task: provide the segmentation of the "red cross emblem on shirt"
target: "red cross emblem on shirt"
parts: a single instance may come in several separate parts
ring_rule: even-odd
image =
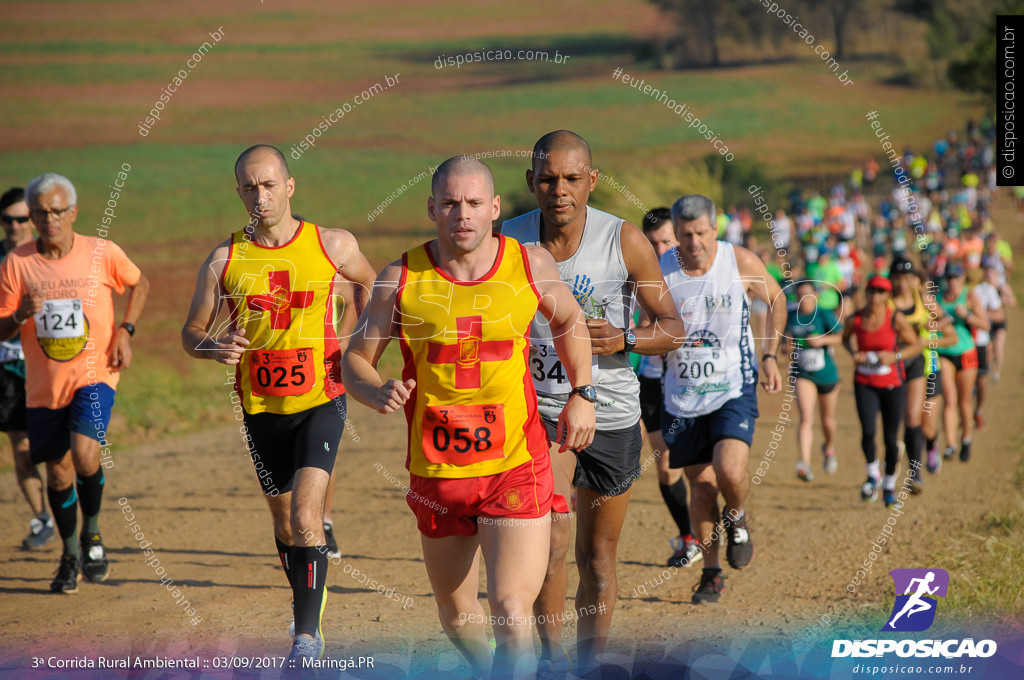
[[[286,329],[290,326],[292,308],[306,308],[312,303],[314,295],[312,291],[291,291],[289,271],[271,271],[268,275],[268,294],[245,296],[250,310],[269,311],[272,329]]]
[[[481,387],[481,363],[485,361],[502,361],[511,359],[514,347],[513,340],[482,341],[482,316],[456,318],[458,341],[453,344],[428,342],[428,350],[427,361],[436,364],[455,364],[455,389],[472,389]]]

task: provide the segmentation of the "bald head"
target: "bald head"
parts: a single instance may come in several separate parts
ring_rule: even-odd
[[[533,166],[535,170],[538,161],[542,161],[553,152],[579,152],[585,160],[587,165],[586,171],[589,171],[593,165],[590,147],[586,140],[577,134],[567,130],[559,130],[544,134],[535,144],[533,150]]]
[[[435,171],[432,178],[431,193],[436,197],[439,187],[451,177],[459,177],[479,175],[485,179],[490,194],[494,196],[494,180],[492,171],[487,165],[478,159],[464,155],[450,158],[443,162]]]
[[[281,170],[283,179],[287,180],[291,177],[286,158],[280,150],[273,146],[264,144],[258,144],[249,147],[240,154],[235,164],[235,172],[237,180],[239,170],[250,160],[262,161],[271,158],[277,161]]]

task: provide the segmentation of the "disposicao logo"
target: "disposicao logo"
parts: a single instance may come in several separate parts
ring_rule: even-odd
[[[933,624],[938,602],[937,597],[945,597],[949,586],[949,573],[942,569],[931,568],[927,569],[895,569],[890,571],[896,590],[896,599],[886,624],[880,630],[884,632],[918,632],[926,630]],[[941,640],[930,639],[920,640],[834,640],[831,657],[881,657],[888,653],[895,653],[900,657],[932,657],[957,658],[961,657],[984,658],[993,656],[998,649],[994,640],[983,640],[976,642],[970,638]]]
[[[895,584],[897,594],[889,620],[881,631],[919,632],[928,629],[933,624],[937,605],[936,597],[946,597],[949,581],[949,573],[942,569],[895,569],[889,572]]]

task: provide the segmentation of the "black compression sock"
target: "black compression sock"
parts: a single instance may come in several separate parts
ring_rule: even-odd
[[[59,491],[47,487],[47,494],[54,520],[63,543],[63,554],[81,557],[81,548],[78,541],[77,522],[78,514],[77,495],[73,484],[67,488]]]
[[[326,596],[325,586],[328,563],[326,546],[296,546],[293,551],[295,566],[293,592],[295,607],[295,635],[305,634],[315,637],[319,629]]]
[[[681,476],[674,484],[670,485],[659,484],[659,489],[665,503],[677,526],[680,536],[687,536],[691,535],[690,521],[687,498],[687,491],[684,480]]]
[[[279,558],[283,569],[290,585],[294,589],[294,546],[284,544],[275,536],[275,541]]]
[[[105,479],[102,467],[91,476],[77,478],[78,494],[83,517],[83,532],[87,534],[99,532],[98,522]]]
[[[924,438],[921,426],[906,427],[904,440],[908,458],[911,463],[916,462],[920,463],[922,456],[922,449],[924,442]]]

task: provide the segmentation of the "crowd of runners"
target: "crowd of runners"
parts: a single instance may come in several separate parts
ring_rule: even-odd
[[[853,458],[836,440],[836,410],[849,396],[835,358],[840,346],[852,355],[852,396],[861,424],[866,476],[860,498],[895,505],[901,465],[911,473],[910,492],[922,493],[925,477],[955,457],[966,464],[983,417],[988,382],[998,382],[1006,343],[1012,253],[991,220],[995,188],[992,127],[971,124],[922,152],[907,149],[892,162],[892,182],[873,160],[825,194],[794,191],[785,206],[774,206],[752,186],[753,209],[722,209],[707,197],[690,193],[646,214],[638,226],[588,204],[599,177],[589,143],[566,129],[539,138],[523,178],[538,207],[504,221],[491,169],[479,159],[456,155],[437,166],[425,204],[437,236],[403,253],[376,273],[352,233],[307,222],[292,212],[297,183],[279,149],[257,144],[239,155],[233,170],[248,222],[215,248],[200,266],[181,344],[188,355],[234,367],[243,436],[270,511],[276,550],[293,596],[292,659],[321,658],[329,558],[339,553],[329,516],[333,473],[351,397],[383,414],[402,411],[408,428],[409,497],[441,626],[478,677],[558,676],[595,667],[607,642],[618,595],[618,543],[646,442],[657,461],[658,485],[674,526],[670,567],[702,566],[691,601],[713,605],[726,589],[719,543],[732,570],[750,565],[755,547],[746,507],[751,485],[748,464],[761,391],[778,394],[791,379],[799,416],[798,436],[784,440],[801,481],[814,482],[815,417],[821,421],[820,465],[830,475]],[[0,279],[0,422],[12,441],[18,479],[33,515],[23,549],[40,549],[59,538],[63,549],[52,592],[73,593],[81,580],[103,581],[110,569],[99,529],[107,429],[119,373],[131,364],[131,340],[147,299],[147,279],[115,243],[74,232],[78,198],[71,180],[49,172],[0,197],[5,239]],[[562,626],[568,580],[569,521],[576,519],[576,658],[563,647]],[[404,365],[400,376],[382,375],[377,364],[390,341],[398,341]],[[488,620],[478,599],[480,558],[487,571]],[[121,323],[114,316],[113,293],[130,295]],[[533,627],[540,637],[540,657],[534,658]],[[880,418],[883,453],[875,448]],[[45,462],[45,486],[35,466]]]

